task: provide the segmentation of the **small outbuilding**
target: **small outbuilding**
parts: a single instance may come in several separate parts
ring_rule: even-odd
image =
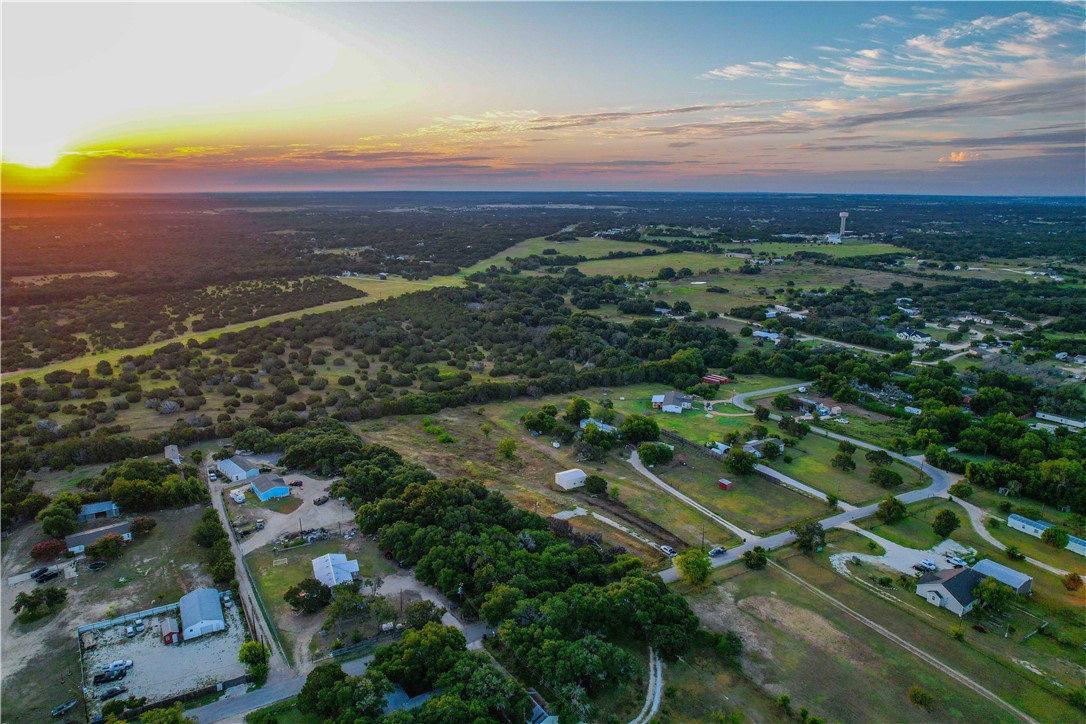
[[[357,560],[348,560],[345,554],[331,553],[311,560],[314,578],[327,586],[331,587],[352,581],[355,575],[359,570],[359,564]]]
[[[161,625],[161,634],[163,643],[167,645],[177,644],[181,642],[181,635],[179,625],[176,618],[171,616],[164,619]]]
[[[178,466],[182,466],[182,459],[177,445],[167,445],[164,450],[164,458]]]
[[[251,488],[260,501],[266,501],[276,498],[289,496],[290,492],[289,487],[282,477],[269,474],[262,474],[253,478],[250,482]]]
[[[555,474],[555,484],[562,489],[567,491],[583,487],[587,475],[583,470],[577,469],[570,469]]]
[[[231,481],[239,481],[251,478],[256,478],[259,474],[259,468],[243,458],[235,455],[234,457],[224,460],[218,462],[217,466],[221,474]]]
[[[734,484],[732,481],[723,478],[718,480],[718,484],[719,488],[729,492],[733,488]]]
[[[201,588],[193,591],[181,597],[179,602],[183,640],[187,641],[204,635],[226,629],[225,620],[218,592],[212,588]]]
[[[118,517],[121,513],[120,509],[116,504],[111,501],[100,502],[83,505],[79,513],[76,518],[77,523],[82,523],[94,520]]]
[[[1032,577],[989,559],[984,559],[973,565],[971,569],[986,577],[990,576],[1003,583],[1020,595],[1032,595]]]

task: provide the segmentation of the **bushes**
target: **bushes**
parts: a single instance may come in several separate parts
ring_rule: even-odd
[[[112,533],[103,536],[93,543],[90,544],[85,547],[85,552],[87,556],[95,560],[113,560],[120,556],[124,548],[124,539],[118,534]]]
[[[11,611],[16,614],[18,621],[22,623],[29,623],[44,617],[62,608],[68,598],[68,590],[57,586],[48,586],[46,587],[39,587],[30,593],[21,592],[16,595]]]
[[[219,585],[230,584],[234,577],[236,563],[230,547],[228,536],[219,519],[217,512],[213,509],[209,509],[204,513],[196,527],[192,536],[197,545],[208,549],[206,562],[214,582]]]
[[[66,550],[66,546],[63,540],[54,538],[35,544],[31,550],[31,555],[35,560],[44,562],[54,560]]]

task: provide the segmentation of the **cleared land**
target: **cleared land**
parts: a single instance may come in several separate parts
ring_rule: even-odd
[[[542,254],[545,249],[552,249],[562,255],[583,256],[592,259],[606,256],[609,252],[628,252],[639,253],[647,249],[660,247],[653,244],[638,242],[628,242],[592,237],[579,237],[576,241],[562,242],[547,241],[544,237],[535,237],[515,244],[509,248],[460,271],[456,276],[463,277],[485,270],[492,266],[505,267],[507,258],[520,258]]]

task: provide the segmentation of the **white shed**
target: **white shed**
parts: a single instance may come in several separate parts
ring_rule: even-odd
[[[204,588],[195,590],[181,597],[179,603],[183,636],[185,641],[207,634],[226,629],[225,620],[218,592],[211,588]]]
[[[570,469],[555,474],[555,484],[564,490],[568,491],[582,487],[587,476],[585,472],[579,469]]]

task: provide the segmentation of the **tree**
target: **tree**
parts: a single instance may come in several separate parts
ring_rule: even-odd
[[[961,526],[961,520],[953,511],[947,510],[941,510],[935,517],[932,526],[933,531],[941,538],[946,538]]]
[[[965,499],[974,494],[974,488],[966,482],[959,482],[949,487],[949,493],[954,496],[960,498]]]
[[[489,438],[489,436],[493,430],[492,426],[488,424],[483,424],[480,426],[480,430],[484,435],[484,437]]]
[[[196,724],[196,720],[189,717],[185,716],[183,707],[181,703],[177,703],[170,707],[157,707],[149,710],[140,715],[138,721],[142,724]]]
[[[119,534],[112,533],[103,536],[93,543],[86,545],[85,552],[88,557],[97,560],[111,560],[120,556],[123,551],[125,542]]]
[[[626,441],[635,445],[644,442],[658,440],[660,433],[659,427],[655,420],[648,417],[636,414],[626,416],[620,428],[621,433]]]
[[[857,449],[856,445],[846,440],[841,440],[838,445],[838,449],[840,452],[850,456],[855,453]]]
[[[329,663],[316,666],[307,676],[305,683],[297,696],[298,710],[313,713],[323,718],[331,719],[339,712],[325,709],[322,700],[327,701],[327,697],[321,697],[324,692],[332,689],[336,684],[349,678],[338,663]]]
[[[843,452],[838,452],[831,461],[832,468],[833,467],[848,473],[856,469],[856,464],[852,457],[848,454]]]
[[[708,580],[712,568],[711,559],[706,552],[699,548],[690,548],[676,557],[675,563],[683,577],[689,582],[695,585],[701,585]]]
[[[66,508],[51,505],[38,513],[37,520],[41,522],[42,532],[46,535],[53,538],[63,538],[77,530],[76,514]]]
[[[744,552],[743,557],[744,563],[747,568],[755,570],[765,568],[768,563],[768,555],[766,549],[761,546],[756,546],[751,550]]]
[[[766,408],[759,405],[755,407],[754,414],[755,419],[761,422],[768,420],[770,415],[770,411]]]
[[[772,400],[772,405],[778,409],[783,410],[787,410],[794,409],[795,403],[791,397],[786,393],[783,392],[776,395]]]
[[[757,457],[752,453],[744,450],[737,446],[731,448],[723,461],[725,468],[734,475],[748,475],[754,472],[755,467],[757,463]]]
[[[606,493],[607,487],[606,480],[597,475],[588,475],[584,482],[586,491],[592,495],[601,495]]]
[[[899,486],[903,483],[903,479],[901,475],[894,470],[884,467],[873,467],[869,473],[868,478],[868,482],[872,484],[879,485],[885,488],[891,488]]]
[[[293,611],[309,614],[317,612],[325,607],[331,602],[332,592],[330,587],[314,578],[306,578],[288,589],[284,594],[283,598]]]
[[[506,437],[501,440],[498,445],[498,451],[501,456],[507,459],[513,460],[516,456],[517,444],[513,438]]]
[[[570,424],[575,426],[579,425],[580,421],[590,416],[591,405],[589,401],[580,397],[574,397],[569,404],[563,415],[563,419]]]
[[[1005,611],[1016,596],[1013,590],[993,577],[987,576],[973,590],[973,595],[990,613],[999,614]]]
[[[664,445],[651,442],[646,442],[639,445],[637,449],[638,455],[643,463],[650,466],[669,463],[673,458],[675,453],[670,448]]]
[[[404,624],[407,629],[418,629],[423,627],[429,623],[440,623],[446,609],[436,604],[429,600],[424,599],[408,605],[404,611]]]
[[[1078,573],[1070,572],[1061,577],[1061,581],[1066,589],[1072,592],[1080,590],[1084,585],[1082,577]]]
[[[410,693],[416,694],[427,690],[441,674],[450,669],[465,650],[466,641],[463,634],[454,627],[443,626],[437,623],[428,623],[420,629],[406,630],[400,640],[377,650],[371,668],[397,683]]]
[[[268,660],[270,652],[267,646],[260,642],[250,640],[242,644],[239,653],[239,661],[246,667],[249,672],[258,682],[262,682],[266,679],[269,667]]]
[[[826,534],[822,524],[816,521],[796,526],[790,530],[796,537],[796,544],[802,551],[809,552],[822,548],[825,544]]]
[[[741,328],[739,334],[742,337],[751,337],[753,334],[753,329],[749,325]]]
[[[885,523],[892,524],[905,518],[907,514],[907,510],[903,502],[892,496],[888,496],[879,505],[875,515]]]
[[[874,466],[883,467],[887,467],[891,465],[894,459],[886,452],[882,450],[870,450],[865,455],[865,460]]]
[[[157,522],[153,517],[147,516],[142,516],[133,520],[131,524],[131,531],[134,536],[141,536],[147,534],[157,526]]]
[[[50,561],[55,559],[67,549],[64,541],[55,538],[40,542],[34,545],[31,550],[31,555],[35,560],[42,561]]]
[[[1069,533],[1062,528],[1053,526],[1044,530],[1041,537],[1042,542],[1055,548],[1064,548],[1068,545],[1070,538]]]

